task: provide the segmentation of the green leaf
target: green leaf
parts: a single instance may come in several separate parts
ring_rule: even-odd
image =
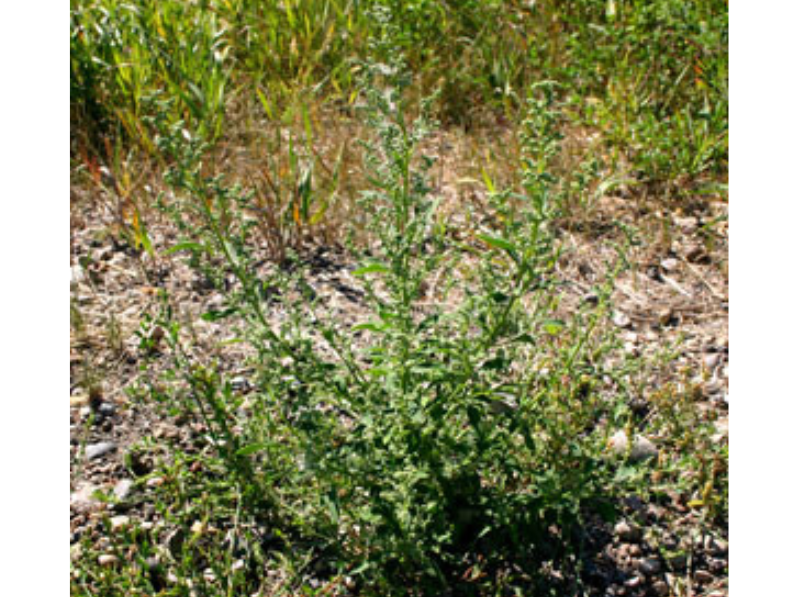
[[[220,320],[229,317],[237,312],[239,309],[232,307],[226,309],[222,311],[215,310],[211,310],[201,315],[201,319],[205,321],[212,322]]]
[[[373,263],[366,266],[359,268],[352,273],[356,276],[361,276],[372,273],[387,273],[391,270],[386,266],[379,263]]]
[[[523,333],[513,338],[514,342],[531,344],[533,345],[536,344],[536,340],[529,333]]]
[[[545,332],[551,335],[555,336],[559,334],[565,328],[565,324],[562,320],[550,319],[552,320],[547,320],[542,324]]]
[[[488,235],[481,234],[476,236],[490,246],[494,248],[499,248],[504,250],[510,253],[517,251],[517,247],[509,241],[500,237]]]
[[[386,326],[377,323],[371,322],[367,322],[365,323],[359,324],[352,327],[352,330],[355,331],[365,330],[375,332],[383,332]]]
[[[182,242],[175,245],[166,250],[166,254],[172,254],[181,251],[204,252],[207,250],[205,246],[199,243],[186,241],[188,242]]]
[[[250,444],[239,449],[236,453],[237,456],[248,456],[255,453],[263,450],[266,448],[266,444],[262,443],[253,443],[255,444]]]

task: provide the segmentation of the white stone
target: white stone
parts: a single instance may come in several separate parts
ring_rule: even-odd
[[[658,451],[654,444],[647,438],[641,435],[636,435],[628,457],[632,461],[640,461],[652,458],[658,455]],[[613,454],[617,456],[623,456],[628,454],[628,438],[625,431],[620,430],[609,439],[608,444]]]

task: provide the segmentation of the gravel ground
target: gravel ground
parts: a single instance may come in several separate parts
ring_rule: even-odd
[[[133,520],[150,526],[159,520],[148,496],[163,481],[151,476],[159,456],[158,449],[141,450],[142,441],[180,445],[189,450],[203,440],[203,426],[162,416],[153,406],[132,400],[125,390],[142,375],[138,329],[142,315],[157,308],[157,288],[167,289],[186,322],[221,304],[222,297],[176,258],[142,256],[113,239],[113,215],[98,203],[82,200],[72,206],[71,250],[73,323],[71,337],[70,455],[71,487],[70,516],[73,557],[79,557],[77,541],[88,534],[101,544],[108,528],[122,528]],[[706,224],[726,215],[727,205],[713,202],[683,214],[642,213],[638,205],[621,197],[605,198],[589,216],[563,228],[562,235],[569,249],[560,265],[560,275],[569,282],[562,298],[563,310],[585,299],[615,251],[610,233],[612,222],[634,223],[646,239],[632,247],[626,259],[635,265],[618,278],[612,323],[619,331],[626,352],[651,358],[665,346],[676,346],[676,358],[650,384],[674,380],[688,385],[700,416],[716,424],[715,442],[728,442],[728,362],[727,233],[723,228],[706,237]],[[623,504],[623,516],[612,526],[595,519],[586,531],[587,552],[594,554],[583,569],[587,594],[627,596],[727,596],[728,562],[727,528],[710,527],[701,522],[700,510],[688,506],[688,496],[675,495],[661,503],[646,503],[632,496]],[[350,275],[354,266],[339,249],[318,247],[309,253],[314,291],[324,297],[325,310],[344,325],[355,323],[363,312],[357,281]],[[242,345],[221,345],[233,333],[226,322],[195,321],[192,325],[195,349],[219,359],[220,367],[245,389],[246,371],[238,368],[247,354]],[[167,224],[151,224],[150,235],[155,247],[167,247],[176,237]],[[115,494],[117,503],[107,504],[92,495],[98,489]],[[655,449],[656,437],[639,450]]]

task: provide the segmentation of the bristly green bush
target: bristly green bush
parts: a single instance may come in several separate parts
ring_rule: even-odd
[[[212,362],[201,362],[169,304],[141,327],[141,351],[156,354],[161,333],[171,369],[149,387],[150,396],[184,419],[201,422],[207,447],[199,454],[177,454],[165,467],[157,498],[165,527],[132,530],[119,543],[119,569],[78,566],[77,587],[148,595],[165,589],[168,571],[176,594],[249,594],[279,586],[286,594],[313,594],[312,582],[367,595],[505,594],[545,588],[565,592],[545,570],[556,570],[570,587],[578,584],[580,532],[587,513],[611,514],[613,497],[638,478],[632,465],[617,472],[603,453],[609,433],[630,421],[619,379],[627,373],[603,327],[612,279],[594,290],[598,300],[565,314],[559,302],[557,217],[592,184],[597,158],[566,173],[558,166],[565,122],[599,128],[610,148],[627,153],[639,181],[672,183],[677,175],[721,174],[726,153],[726,9],[717,3],[471,2],[341,2],[113,2],[72,2],[72,107],[75,138],[97,155],[114,135],[157,156],[170,190],[158,202],[182,236],[171,252],[187,254],[187,262],[224,293],[225,303],[202,316],[207,320],[230,319],[251,351],[251,393],[244,398]],[[252,104],[278,126],[284,104],[309,95],[358,105],[372,136],[364,142],[369,185],[361,191],[352,223],[370,242],[350,247],[365,294],[366,317],[350,329],[330,319],[291,246],[301,245],[300,235],[276,243],[270,256],[280,264],[263,273],[260,206],[251,188],[234,184],[211,156],[224,134],[231,107]],[[426,176],[434,161],[419,150],[439,119],[466,123],[480,109],[519,118],[521,185],[516,189],[490,189],[485,228],[465,239],[452,235]],[[274,224],[281,217],[310,223],[324,203],[314,203],[313,154],[290,145],[273,170]],[[146,561],[155,553],[161,558],[157,575]],[[419,87],[441,90],[422,102]],[[276,567],[285,578],[267,576]]]
[[[495,225],[467,242],[450,238],[424,175],[431,162],[417,150],[434,125],[425,111],[411,123],[405,113],[404,92],[411,81],[401,61],[363,65],[363,110],[374,137],[367,141],[371,188],[362,194],[362,211],[375,238],[354,273],[364,281],[369,318],[348,330],[329,320],[307,289],[300,261],[263,279],[254,267],[245,191],[201,174],[202,143],[165,124],[157,143],[173,164],[168,177],[180,209],[172,213],[185,237],[174,249],[192,254],[189,263],[228,282],[227,305],[207,318],[230,317],[239,322],[240,337],[255,349],[249,414],[241,414],[242,399],[210,363],[198,364],[168,306],[157,321],[171,347],[173,390],[153,384],[153,396],[203,421],[218,452],[214,466],[234,489],[235,501],[252,525],[265,525],[281,539],[271,546],[321,562],[312,570],[296,569],[296,588],[311,576],[349,578],[364,594],[438,594],[444,590],[468,595],[543,584],[542,568],[550,565],[576,580],[577,536],[585,511],[610,512],[614,474],[602,454],[608,432],[595,424],[612,411],[612,399],[599,393],[611,373],[604,365],[612,340],[598,336],[608,289],[598,289],[604,299],[563,319],[559,316],[555,267],[560,252],[552,224],[564,199],[578,188],[549,172],[560,146],[560,111],[555,84],[534,86],[523,127],[523,187],[520,193],[496,192],[490,198]],[[275,305],[272,288],[280,289],[286,315],[278,325],[268,314]],[[445,284],[434,288],[430,281],[442,278]]]

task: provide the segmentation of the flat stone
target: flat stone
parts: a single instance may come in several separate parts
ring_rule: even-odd
[[[101,457],[116,450],[117,446],[112,442],[101,442],[96,444],[88,445],[85,451],[86,456],[90,461]]]

